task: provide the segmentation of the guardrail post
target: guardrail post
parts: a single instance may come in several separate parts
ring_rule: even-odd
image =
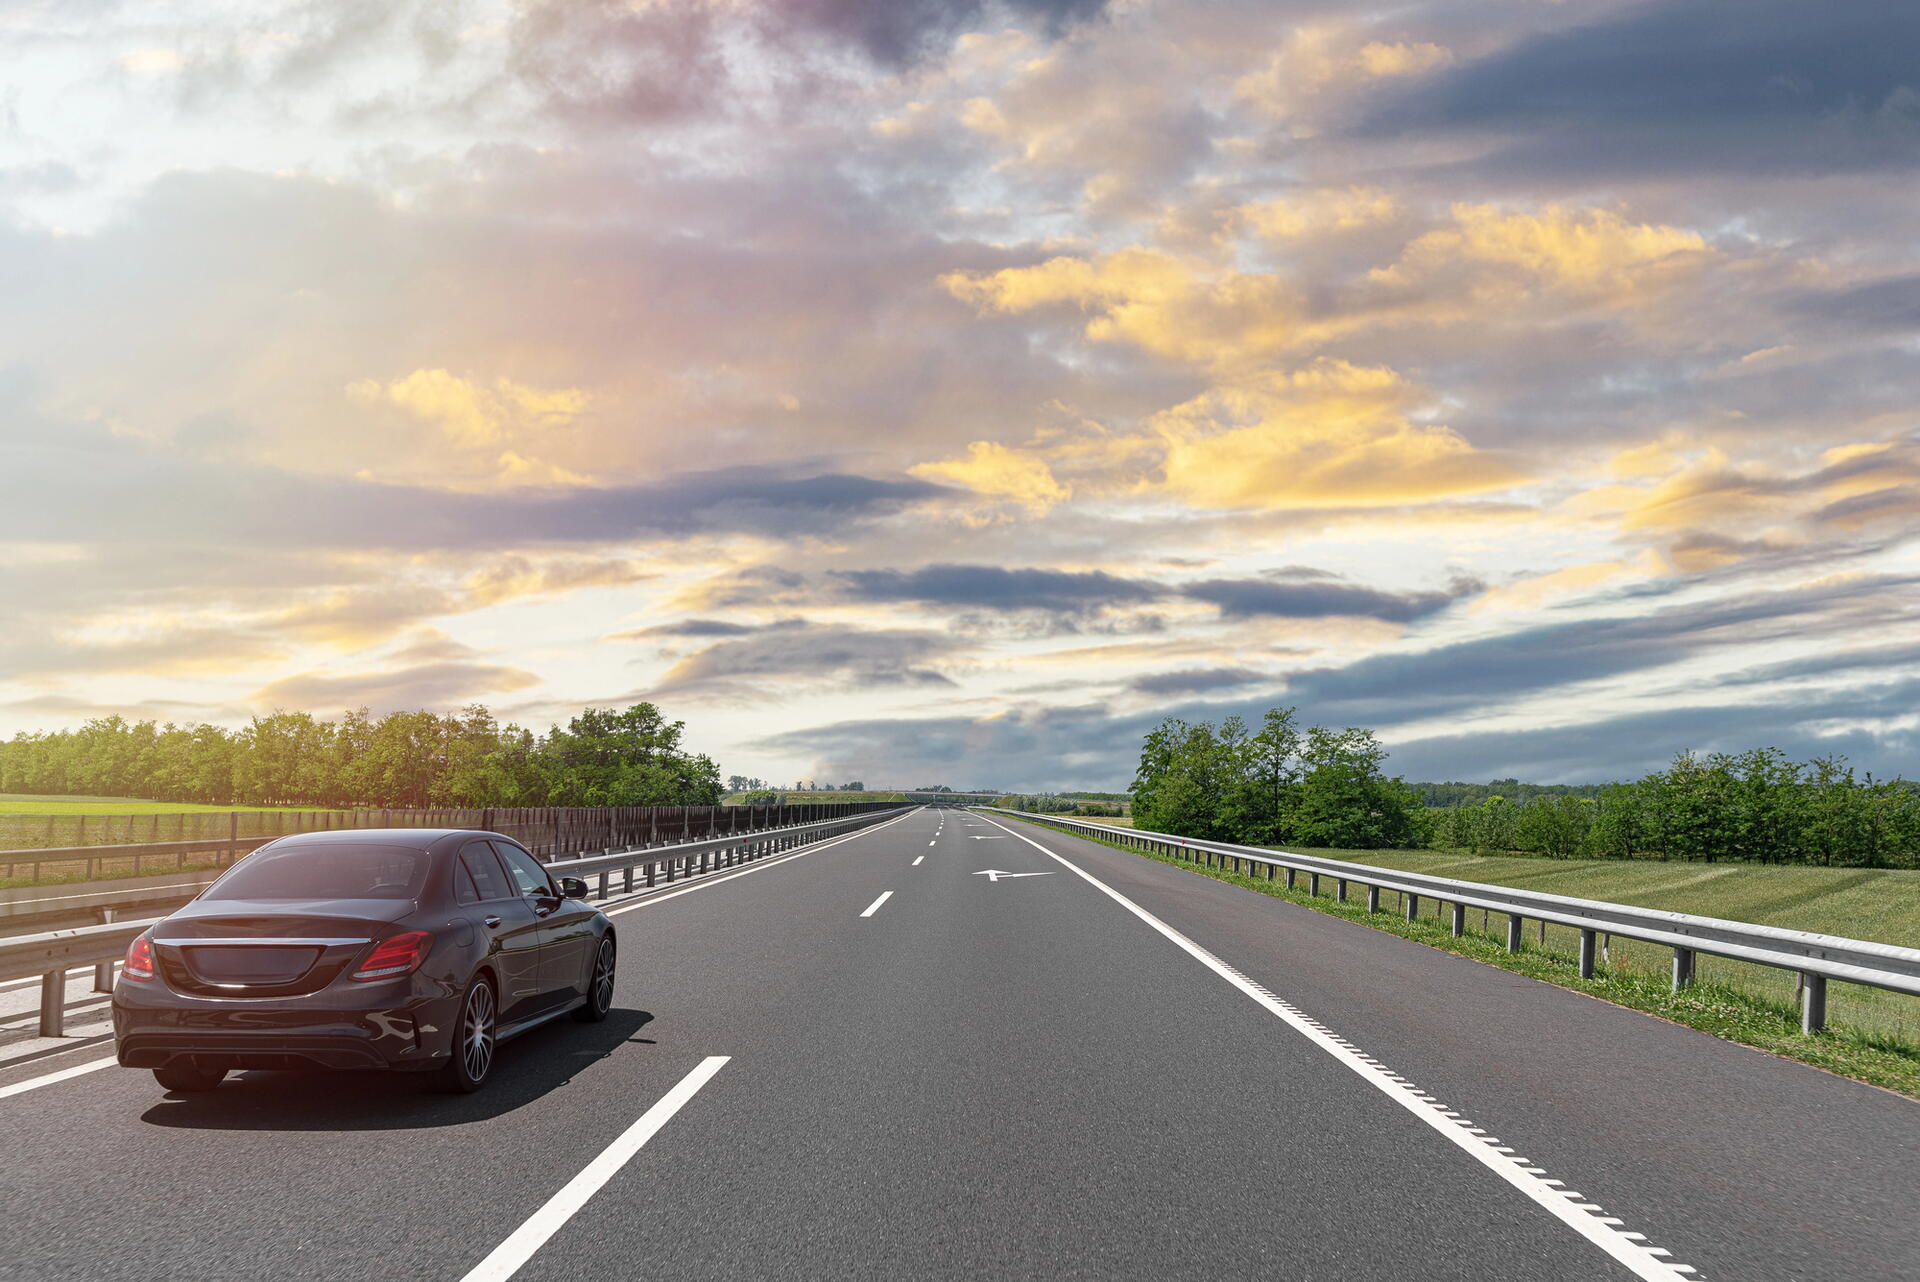
[[[1827,989],[1826,976],[1801,972],[1801,1027],[1803,1034],[1810,1035],[1823,1031],[1826,1027]]]
[[[609,897],[609,871],[603,869],[598,876],[598,898],[603,901]]]
[[[1287,867],[1286,872],[1285,883],[1286,889],[1291,890],[1295,889],[1296,884],[1297,870],[1292,867]]]
[[[1269,861],[1263,863],[1265,879],[1271,881],[1275,879],[1276,869],[1276,865]]]
[[[1464,903],[1456,902],[1451,905],[1451,934],[1455,937],[1462,937],[1465,932],[1465,919],[1466,907]]]
[[[1597,930],[1583,928],[1580,932],[1579,951],[1579,977],[1583,979],[1594,979]]]
[[[114,984],[115,961],[109,959],[95,964],[92,991],[102,993],[111,992]],[[111,923],[114,919],[114,909],[110,907],[101,910],[102,924]]]
[[[1348,894],[1348,881],[1344,878],[1340,878],[1336,880],[1336,898],[1338,902],[1343,904],[1347,902]]]
[[[1519,914],[1508,914],[1507,949],[1510,953],[1518,953],[1522,950],[1523,942],[1522,934],[1523,920]]]
[[[1417,921],[1419,909],[1419,896],[1414,894],[1403,895],[1406,921]]]
[[[1695,951],[1689,948],[1675,947],[1673,951],[1672,974],[1672,989],[1677,991],[1692,984],[1695,976]]]
[[[657,868],[657,861],[651,861],[646,864],[645,869],[645,883],[648,888],[653,888],[656,884]]]
[[[1367,889],[1366,905],[1368,913],[1372,914],[1380,912],[1380,890],[1378,886],[1370,885]]]
[[[64,1032],[64,1013],[65,969],[56,969],[42,974],[40,997],[38,1034],[43,1037],[61,1037]]]
[[[1309,873],[1309,895],[1312,897],[1319,897],[1319,875],[1317,872]]]

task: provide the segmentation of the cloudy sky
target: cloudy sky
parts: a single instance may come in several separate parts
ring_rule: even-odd
[[[1330,0],[15,0],[0,4],[0,733],[53,728],[105,713],[240,725],[255,711],[486,705],[535,727],[585,704],[655,699],[730,773],[912,785],[1123,786],[1151,721],[1299,704],[1305,720],[1376,727],[1410,778],[1597,780],[1649,769],[1678,750],[1772,745],[1914,775],[1920,722],[1920,8],[1878,0],[1418,0],[1373,11]]]

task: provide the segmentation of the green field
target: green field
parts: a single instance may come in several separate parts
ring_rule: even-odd
[[[908,799],[900,792],[812,792],[800,791],[784,793],[784,804],[795,805],[860,802],[867,801],[904,802]],[[742,805],[746,796],[758,794],[732,793],[722,799],[722,805]]]
[[[1920,871],[1684,862],[1482,856],[1462,852],[1324,850],[1288,847],[1294,851],[1392,869],[1920,948]],[[1829,1018],[1835,1026],[1920,1047],[1920,999],[1837,982],[1829,987]],[[1701,954],[1696,961],[1698,978],[1788,1008],[1796,1002],[1796,978],[1791,972]],[[1604,964],[1622,975],[1662,976],[1671,964],[1670,949],[1623,939],[1604,938]],[[1573,928],[1527,923],[1527,946],[1566,959],[1577,952],[1578,932]],[[1469,912],[1470,930],[1498,937],[1505,928],[1499,916]],[[1420,904],[1421,915],[1438,921],[1444,907],[1427,897]],[[1382,905],[1392,914],[1400,911],[1399,895],[1385,893]]]
[[[1348,851],[1295,849],[1305,853],[1420,873],[1563,895],[1920,947],[1920,871],[1591,859],[1551,859],[1427,851]]]
[[[118,797],[0,794],[0,815],[75,816],[111,815],[115,816],[242,811],[253,812],[281,809],[276,807],[236,805],[209,805]]]

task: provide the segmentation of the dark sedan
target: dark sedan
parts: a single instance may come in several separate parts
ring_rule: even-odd
[[[244,857],[194,900],[134,940],[112,993],[113,1019],[119,1063],[153,1070],[161,1086],[177,1091],[212,1090],[231,1069],[385,1068],[432,1071],[449,1090],[476,1091],[489,1077],[498,1043],[566,1013],[583,1023],[603,1020],[611,1007],[616,956],[615,934],[606,916],[583,901],[587,887],[570,877],[556,881],[532,855],[507,837],[482,831],[390,829],[306,833],[279,839]]]

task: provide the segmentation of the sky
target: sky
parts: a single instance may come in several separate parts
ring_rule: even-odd
[[[100,715],[238,726],[264,711],[487,707],[538,729],[583,707],[654,700],[729,774],[901,786],[1124,788],[1152,723],[1298,706],[1302,722],[1373,727],[1408,779],[1596,781],[1645,773],[1676,754],[1771,746],[1915,776],[1920,713],[1920,8],[1877,0],[1479,0],[1362,7],[1330,0],[5,0],[0,3],[0,735],[60,728]]]

